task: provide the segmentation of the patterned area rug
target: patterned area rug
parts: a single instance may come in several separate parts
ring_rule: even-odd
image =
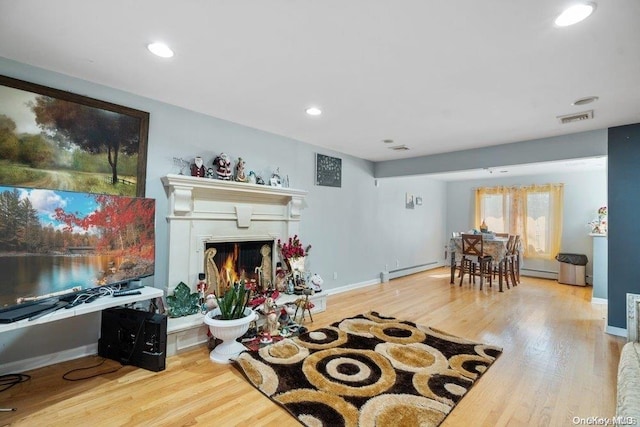
[[[235,364],[256,388],[291,413],[303,424],[309,426],[438,426],[475,382],[488,368],[502,352],[501,348],[456,337],[431,328],[370,312],[337,322],[328,327],[312,331],[295,338],[283,340],[254,352],[245,352],[240,355]]]

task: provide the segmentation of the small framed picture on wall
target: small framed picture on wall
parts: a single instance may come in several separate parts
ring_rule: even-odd
[[[322,186],[341,187],[341,173],[342,167],[340,158],[338,158],[316,153],[316,185]]]

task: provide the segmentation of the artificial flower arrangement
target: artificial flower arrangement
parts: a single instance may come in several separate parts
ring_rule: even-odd
[[[588,223],[591,228],[591,232],[595,234],[607,234],[607,219],[608,211],[607,206],[601,206],[597,211],[598,217],[599,218]]]
[[[220,320],[228,320],[237,319],[245,317],[245,311],[248,306],[252,293],[254,290],[251,284],[243,279],[239,282],[236,282],[232,287],[228,289],[222,297],[215,296],[218,307],[220,311]]]
[[[303,257],[307,255],[311,249],[311,245],[307,245],[305,249],[298,238],[298,235],[294,235],[294,237],[288,239],[288,242],[282,243],[279,238],[277,242],[277,246],[282,256],[285,260],[295,258]]]

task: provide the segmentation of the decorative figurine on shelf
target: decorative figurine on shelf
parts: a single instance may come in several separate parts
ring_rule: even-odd
[[[261,185],[265,185],[265,182],[261,176],[256,176],[256,184]]]
[[[178,167],[179,169],[179,173],[180,175],[184,175],[184,169],[188,167],[189,166],[189,162],[188,161],[181,158],[178,158],[174,157],[173,160],[174,165]]]
[[[208,287],[207,283],[205,280],[206,276],[205,273],[199,273],[198,276],[198,282],[196,285],[196,289],[199,295],[199,303],[202,308],[202,311],[206,311],[205,308],[205,293]]]
[[[266,291],[271,284],[272,274],[272,261],[271,254],[272,250],[270,245],[264,244],[260,249],[260,253],[262,257],[260,268],[260,272],[262,277],[262,291]]]
[[[247,182],[248,178],[245,172],[245,162],[242,158],[238,158],[238,160],[236,166],[236,170],[235,181],[242,182]]]
[[[191,176],[196,177],[205,177],[206,173],[206,170],[204,166],[204,162],[202,158],[202,157],[197,156],[199,157],[195,157],[194,162],[191,166]]]
[[[310,279],[309,281],[310,285],[310,288],[314,290],[314,292],[320,292],[322,291],[321,286],[323,283],[323,279],[317,274],[313,274]]]
[[[257,178],[254,171],[250,171],[248,175],[247,182],[254,184],[258,183],[257,182]]]
[[[207,169],[206,174],[206,178],[212,179],[216,178],[216,176],[213,167],[212,169],[211,167]]]
[[[278,187],[282,187],[282,179],[281,181],[279,166],[272,174],[271,178],[270,179],[270,186]]]
[[[278,320],[280,313],[279,314],[274,298],[268,297],[263,304],[262,311],[265,316],[266,320],[266,329],[271,336],[277,334],[278,328]]]
[[[286,273],[284,269],[283,270],[281,261],[276,263],[275,278],[275,287],[277,291],[281,292],[285,292],[287,287],[286,278]]]
[[[213,164],[216,168],[216,172],[218,179],[223,180],[231,180],[232,173],[231,168],[231,163],[228,156],[224,153],[222,153],[215,158]]]
[[[205,299],[204,308],[205,306],[206,311],[210,311],[218,307],[218,305],[216,299],[215,294],[208,294]]]

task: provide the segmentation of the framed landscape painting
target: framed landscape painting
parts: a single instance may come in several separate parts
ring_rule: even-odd
[[[129,196],[145,196],[146,162],[149,114],[146,112],[19,80],[0,75],[0,185],[4,185]]]

